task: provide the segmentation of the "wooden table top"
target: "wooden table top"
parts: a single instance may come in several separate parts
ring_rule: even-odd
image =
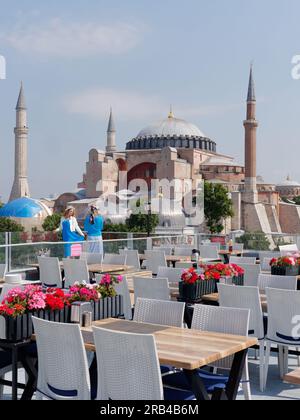
[[[162,365],[168,365],[189,370],[194,370],[213,363],[226,357],[247,349],[258,344],[257,339],[217,333],[203,332],[181,328],[168,327],[150,324],[138,323],[130,321],[109,319],[95,322],[94,321],[93,326],[104,328],[115,331],[139,334],[149,334],[154,335],[157,347],[159,360]],[[96,351],[93,338],[92,327],[88,328],[82,328],[83,339],[87,350],[94,352]]]
[[[89,272],[101,274],[104,273],[112,273],[125,272],[129,272],[135,268],[132,266],[123,265],[105,264],[88,264],[88,268]]]
[[[184,263],[188,263],[192,266],[195,262],[191,260],[191,256],[180,256],[173,255],[169,256],[166,256],[166,261],[172,263],[180,262]],[[201,263],[206,264],[212,262],[216,262],[220,260],[216,259],[204,258],[200,258],[199,261],[200,265]],[[144,254],[140,254],[139,257],[141,262],[146,260],[146,256]]]
[[[296,385],[300,385],[300,368],[284,376],[284,382],[286,382],[290,384]]]
[[[212,294],[206,295],[202,297],[202,300],[206,302],[217,303],[219,303],[219,295],[218,293],[214,293]],[[267,298],[265,294],[264,293],[260,293],[261,302],[262,306],[263,312],[267,313],[268,312],[267,307]],[[241,286],[235,286],[238,287],[243,287]]]
[[[236,256],[243,255],[243,251],[233,250],[234,251],[225,250],[221,250],[217,252],[219,253],[217,254],[222,255],[227,255]]]

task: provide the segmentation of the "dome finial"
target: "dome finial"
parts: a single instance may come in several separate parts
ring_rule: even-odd
[[[168,117],[169,119],[173,119],[174,118],[173,107],[171,103],[170,107],[170,111]]]

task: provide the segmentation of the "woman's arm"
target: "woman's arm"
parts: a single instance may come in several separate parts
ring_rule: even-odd
[[[82,231],[79,226],[76,218],[74,218],[74,222],[75,230],[79,235],[85,237],[84,233]]]

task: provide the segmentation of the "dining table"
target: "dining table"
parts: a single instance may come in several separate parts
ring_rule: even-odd
[[[110,319],[94,322],[91,326],[103,328],[113,331],[136,334],[146,334],[154,336],[158,354],[159,361],[161,365],[166,365],[183,370],[194,394],[197,400],[234,400],[236,399],[246,360],[248,349],[258,344],[257,339],[221,333],[209,332],[180,328],[121,320]],[[233,356],[233,360],[232,367],[229,374],[229,380],[225,389],[216,389],[211,396],[208,394],[201,378],[198,373],[198,369],[205,367],[229,356]],[[82,327],[81,330],[86,350],[96,353],[92,327]]]

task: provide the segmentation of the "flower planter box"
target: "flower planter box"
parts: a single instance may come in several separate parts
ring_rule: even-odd
[[[27,313],[21,316],[14,318],[7,316],[0,316],[0,339],[9,342],[19,342],[24,341],[30,339],[34,331],[33,327],[32,316],[34,316],[46,320],[55,322],[70,323],[70,307],[66,307],[60,311],[56,311],[42,310],[31,313]]]
[[[271,269],[271,273],[272,275],[285,276],[298,276],[299,274],[299,268],[298,266],[286,267],[272,266]]]
[[[179,282],[179,300],[188,303],[195,303],[200,301],[204,295],[215,293],[216,289],[216,280],[203,280],[205,281],[200,281],[194,284],[187,284],[183,282]]]
[[[123,304],[123,297],[118,295],[118,296],[101,299],[98,301],[92,303],[93,314],[92,315],[93,321],[103,320],[109,318],[116,318],[124,315]]]

